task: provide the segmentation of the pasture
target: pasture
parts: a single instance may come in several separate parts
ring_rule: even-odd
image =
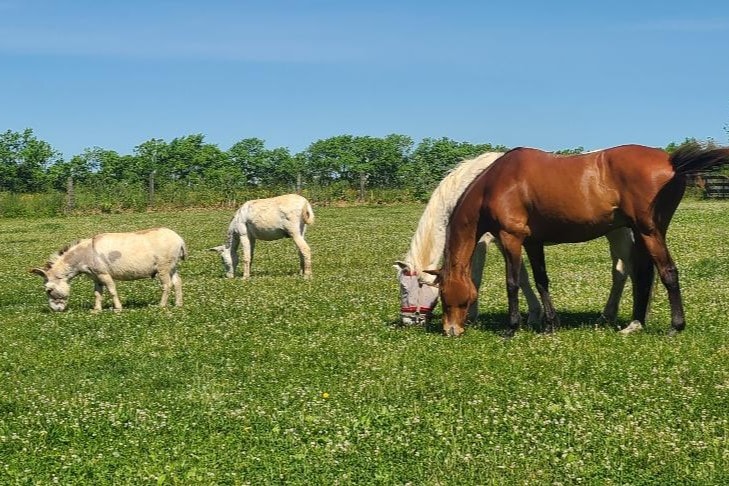
[[[296,250],[290,239],[258,243],[250,281],[224,278],[219,256],[204,249],[221,244],[233,210],[216,210],[5,220],[0,224],[0,483],[191,484],[362,484],[729,483],[729,205],[725,202],[683,201],[668,232],[668,243],[679,268],[687,319],[686,332],[669,339],[669,308],[664,287],[657,286],[646,331],[628,337],[592,325],[604,304],[610,284],[610,261],[606,240],[546,248],[553,299],[563,326],[550,336],[524,328],[508,341],[500,337],[507,315],[503,257],[491,251],[482,284],[480,318],[457,340],[418,328],[397,328],[398,290],[392,263],[405,254],[423,206],[315,207],[316,223],[306,231],[313,259],[313,280],[299,278]],[[185,239],[191,256],[180,266],[186,307],[158,309],[159,285],[153,280],[122,282],[117,287],[125,310],[112,313],[107,295],[102,313],[92,315],[93,284],[83,276],[74,280],[67,313],[50,313],[40,278],[27,273],[65,243],[103,231],[129,231],[154,226],[169,226]],[[631,298],[627,290],[620,309],[620,323],[629,321]]]

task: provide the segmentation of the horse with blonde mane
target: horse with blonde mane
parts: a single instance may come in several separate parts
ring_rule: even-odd
[[[401,306],[400,315],[402,325],[423,324],[430,318],[437,303],[439,290],[433,275],[424,271],[439,268],[445,247],[447,226],[453,210],[466,188],[504,154],[500,152],[487,152],[475,158],[465,160],[450,171],[435,189],[420,219],[408,252],[404,259],[395,263],[400,289]],[[612,287],[601,317],[601,321],[612,322],[616,319],[619,304],[627,278],[632,273],[631,254],[633,245],[632,234],[629,229],[620,229],[606,235],[609,242],[612,261]],[[490,233],[485,233],[478,241],[471,257],[471,279],[477,291],[480,286],[489,246],[497,239]],[[528,325],[538,325],[543,315],[542,307],[530,284],[525,265],[520,266],[520,286],[528,305]],[[468,320],[474,321],[478,313],[478,295],[468,308]]]

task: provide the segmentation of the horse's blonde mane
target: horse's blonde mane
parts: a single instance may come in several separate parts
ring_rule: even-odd
[[[448,173],[435,189],[421,217],[417,228],[411,242],[410,248],[405,260],[413,271],[420,272],[425,269],[433,269],[438,268],[445,247],[446,227],[451,214],[459,198],[472,181],[496,160],[504,154],[500,152],[487,152],[477,157],[463,161]]]

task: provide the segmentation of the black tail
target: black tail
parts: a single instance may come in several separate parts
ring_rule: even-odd
[[[670,160],[677,174],[689,174],[703,171],[725,164],[729,164],[729,148],[705,148],[698,144],[686,144],[678,149],[670,156]]]

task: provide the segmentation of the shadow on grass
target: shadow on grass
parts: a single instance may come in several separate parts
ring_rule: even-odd
[[[560,324],[556,331],[568,329],[593,329],[597,327],[618,330],[614,324],[599,323],[600,313],[588,312],[562,312],[558,314],[560,319]],[[490,332],[501,335],[506,334],[508,329],[508,314],[504,312],[488,313],[479,314],[475,322],[468,322],[465,328],[476,330]],[[442,314],[437,314],[425,325],[425,331],[431,333],[442,333],[443,329]],[[546,330],[544,322],[536,326],[532,326],[528,325],[526,315],[523,314],[519,331],[532,331],[538,333],[544,333]]]

